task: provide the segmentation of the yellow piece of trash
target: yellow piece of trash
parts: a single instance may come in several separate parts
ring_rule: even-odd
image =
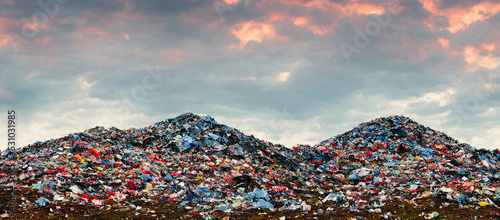
[[[482,201],[478,203],[479,205],[483,207],[487,205],[488,205],[490,204],[484,201]]]
[[[420,160],[422,158],[418,156],[413,159],[417,160]]]

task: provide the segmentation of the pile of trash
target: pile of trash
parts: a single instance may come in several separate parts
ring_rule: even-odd
[[[422,125],[404,116],[393,116],[380,118],[364,123],[345,133],[323,141],[314,146],[300,145],[291,148],[257,139],[238,130],[216,122],[212,117],[187,113],[144,128],[123,130],[112,128],[97,127],[54,140],[40,142],[12,151],[7,149],[0,153],[0,188],[33,189],[39,196],[33,199],[20,197],[15,205],[24,210],[53,204],[64,205],[85,205],[91,207],[135,206],[130,201],[139,199],[143,201],[158,200],[175,202],[178,209],[196,212],[208,219],[214,211],[228,213],[247,210],[290,211],[312,212],[317,214],[334,213],[336,208],[347,208],[353,212],[365,212],[385,216],[382,212],[383,207],[395,201],[403,201],[418,206],[416,201],[427,198],[438,197],[462,207],[496,207],[500,200],[499,150],[476,149],[468,144],[459,143],[445,134]],[[425,218],[436,218],[440,213],[421,214]],[[6,210],[13,204],[0,204]]]

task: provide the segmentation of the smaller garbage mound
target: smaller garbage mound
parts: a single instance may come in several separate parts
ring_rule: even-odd
[[[259,212],[264,209],[270,212],[309,213],[330,215],[344,209],[352,213],[363,213],[371,215],[388,215],[380,210],[401,203],[419,206],[419,202],[435,198],[460,208],[473,207],[497,207],[500,197],[497,187],[499,183],[498,163],[500,152],[474,148],[467,144],[462,144],[442,133],[421,125],[407,117],[395,116],[380,118],[364,123],[345,133],[323,141],[314,146],[300,145],[290,148],[264,141],[245,134],[234,128],[217,123],[212,117],[187,113],[143,128],[123,130],[116,128],[97,127],[57,139],[33,144],[15,151],[5,150],[0,153],[0,185],[5,190],[19,190],[23,193],[17,201],[1,204],[6,209],[16,206],[21,210],[31,210],[41,207],[63,206],[68,207],[85,206],[98,209],[142,209],[139,204],[163,201],[171,205],[173,209],[210,219],[217,213]],[[432,212],[421,216],[434,218],[440,215]],[[398,215],[393,213],[386,218]]]

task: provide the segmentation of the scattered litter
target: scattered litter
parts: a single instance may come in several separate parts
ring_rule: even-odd
[[[460,143],[444,134],[419,124],[406,117],[394,116],[376,119],[362,124],[345,133],[328,139],[313,146],[300,145],[290,148],[264,141],[244,134],[238,130],[218,123],[210,116],[200,116],[188,113],[143,128],[123,130],[115,128],[97,127],[58,139],[35,143],[15,151],[5,150],[0,153],[0,169],[7,170],[17,166],[19,175],[15,177],[0,173],[0,185],[5,189],[14,186],[33,189],[41,195],[35,200],[20,200],[21,206],[27,208],[53,204],[76,204],[97,207],[130,207],[138,213],[148,210],[129,202],[132,198],[144,201],[154,198],[176,202],[178,207],[193,212],[203,211],[204,219],[213,219],[212,212],[218,210],[225,213],[233,213],[252,209],[290,211],[296,210],[318,214],[334,214],[336,208],[346,208],[354,212],[367,212],[385,218],[393,218],[398,213],[382,212],[384,206],[396,200],[418,207],[418,200],[440,196],[448,200],[441,207],[448,207],[451,203],[476,207],[495,206],[500,200],[499,150],[476,149],[467,144]],[[422,215],[426,220],[440,216],[437,212]],[[319,204],[328,204],[324,209],[319,208]]]

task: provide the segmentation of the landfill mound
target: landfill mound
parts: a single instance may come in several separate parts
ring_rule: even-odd
[[[170,218],[221,219],[230,216],[244,219],[339,218],[429,219],[446,217],[469,216],[464,218],[498,218],[499,190],[499,150],[477,149],[467,144],[460,143],[443,133],[424,126],[406,117],[400,116],[383,117],[364,123],[345,133],[323,141],[314,146],[300,145],[290,148],[264,141],[217,122],[211,117],[187,113],[144,128],[123,130],[112,128],[97,127],[54,140],[40,142],[12,151],[8,149],[0,153],[0,209],[2,217],[27,218],[51,217],[82,218]]]

